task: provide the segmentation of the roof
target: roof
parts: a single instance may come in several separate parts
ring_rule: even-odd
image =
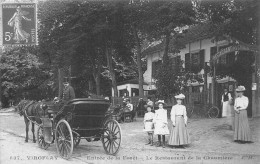
[[[199,24],[189,27],[186,34],[184,34],[184,37],[179,39],[178,41],[182,44],[185,45],[189,43],[204,39],[210,38],[214,36],[214,32],[212,29],[212,25],[209,23],[202,23],[204,24]],[[164,50],[164,42],[162,42],[160,43],[149,47],[142,52],[145,55],[149,55],[149,54]],[[173,40],[171,40],[169,46],[171,47],[173,44]]]
[[[137,79],[130,79],[132,80],[121,81],[123,82],[118,82],[117,85],[131,84],[139,84],[139,80]],[[147,83],[143,82],[143,85],[149,85]]]

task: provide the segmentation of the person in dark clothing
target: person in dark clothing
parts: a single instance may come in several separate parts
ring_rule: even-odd
[[[75,93],[73,87],[70,86],[68,82],[64,82],[64,84],[63,82],[64,86],[62,98],[64,101],[68,101],[74,99],[75,97]]]
[[[139,115],[143,116],[145,112],[146,108],[146,102],[142,99],[144,98],[140,98],[137,106],[137,111]]]

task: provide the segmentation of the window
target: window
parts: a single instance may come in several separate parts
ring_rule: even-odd
[[[181,56],[177,56],[171,59],[172,60],[172,64],[175,69],[181,69],[181,65],[182,67],[181,62]]]
[[[132,96],[131,94],[132,97],[137,96],[139,96],[139,89],[135,88],[131,88],[131,92]]]
[[[156,76],[160,66],[161,66],[162,62],[162,60],[160,60],[152,62],[152,78],[156,78],[154,77]]]
[[[204,67],[205,57],[205,50],[203,49],[198,52],[194,53],[189,53],[185,54],[185,70],[188,71],[195,73],[197,73]]]
[[[129,96],[129,94],[127,90],[128,89],[122,89],[124,90],[119,90],[119,96],[121,97],[125,96]]]

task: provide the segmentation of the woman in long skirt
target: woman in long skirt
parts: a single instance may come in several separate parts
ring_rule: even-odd
[[[249,102],[247,97],[243,95],[245,90],[245,87],[243,86],[238,86],[238,87],[236,90],[237,94],[237,98],[235,100],[234,108],[235,112],[234,129],[234,141],[237,142],[241,142],[243,143],[252,141],[252,138],[250,129],[248,121],[247,113],[247,109],[248,105]]]
[[[155,115],[153,120],[154,126],[154,134],[157,135],[158,135],[158,143],[157,147],[162,146],[164,149],[165,147],[165,135],[168,135],[169,133],[167,117],[167,110],[162,107],[165,105],[164,100],[158,100],[160,101],[156,102],[156,105],[158,105],[159,109],[155,111]],[[162,144],[161,142],[161,137],[163,142]]]
[[[176,147],[180,147],[184,148],[183,146],[188,144],[190,143],[189,138],[188,132],[186,127],[187,125],[187,117],[186,108],[183,104],[182,106],[182,100],[186,97],[182,94],[175,96],[177,103],[177,104],[172,107],[171,113],[172,127],[169,138],[168,144]]]

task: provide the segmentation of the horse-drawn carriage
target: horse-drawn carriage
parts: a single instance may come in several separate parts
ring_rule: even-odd
[[[60,109],[60,108],[54,105],[48,105],[48,108],[42,108],[44,112],[41,118],[40,117],[41,122],[37,130],[37,142],[39,146],[43,149],[47,149],[51,143],[55,143],[58,154],[63,158],[68,159],[71,157],[74,148],[79,144],[81,139],[85,139],[89,141],[96,141],[101,140],[104,148],[107,154],[114,155],[119,151],[120,146],[122,137],[121,134],[121,130],[120,126],[116,120],[112,119],[111,115],[107,111],[110,105],[108,101],[103,99],[94,99],[83,98],[79,99],[74,99],[70,101]]]
[[[109,111],[110,113],[111,116],[112,114],[113,119],[119,122],[133,122],[134,119],[136,114],[136,109],[134,108],[131,112],[128,106],[124,105],[118,105],[114,107]]]

